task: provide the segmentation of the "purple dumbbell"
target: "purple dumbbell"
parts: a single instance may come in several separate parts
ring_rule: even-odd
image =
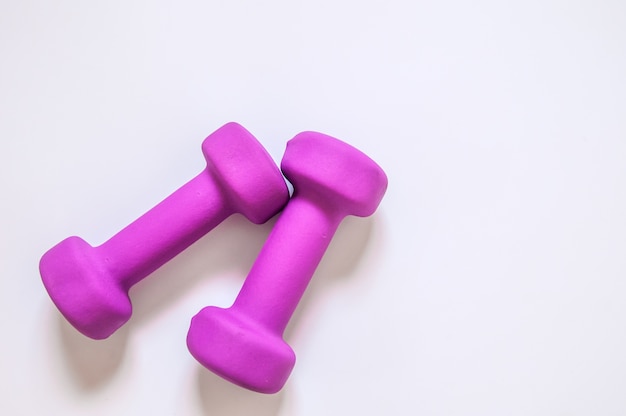
[[[100,246],[93,247],[78,237],[68,237],[44,254],[40,262],[40,271],[44,285],[55,304],[68,321],[83,334],[94,339],[107,338],[131,317],[132,307],[128,294],[130,287],[154,271],[208,232],[233,213],[241,213],[254,223],[264,223],[279,211],[289,199],[287,186],[278,168],[264,148],[247,130],[235,123],[228,123],[203,140],[202,150],[207,162],[207,168],[197,176]]]
[[[294,194],[276,223],[251,270],[237,298],[231,308],[205,307],[192,319],[187,339],[189,351],[201,364],[222,377],[245,388],[265,393],[278,392],[286,381],[295,363],[295,354],[282,337],[286,326],[343,217],[353,215],[364,217],[373,214],[385,193],[387,185],[386,175],[376,163],[356,149],[332,137],[313,132],[304,132],[289,141],[282,162],[283,173],[294,186]]]

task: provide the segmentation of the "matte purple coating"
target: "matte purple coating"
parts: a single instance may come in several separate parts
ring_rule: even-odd
[[[376,163],[356,149],[334,138],[320,133],[304,132],[289,141],[282,162],[283,173],[294,186],[294,194],[277,221],[250,272],[234,304],[229,308],[205,307],[192,319],[187,339],[189,351],[201,364],[227,380],[249,389],[264,393],[274,393],[280,390],[286,381],[295,363],[295,354],[282,337],[286,326],[343,217],[347,215],[368,216],[374,213],[387,188],[387,176]]]
[[[100,246],[92,247],[79,237],[68,237],[44,254],[40,262],[40,271],[43,282],[51,298],[67,320],[83,334],[94,339],[107,338],[130,318],[133,309],[128,294],[130,287],[154,271],[208,232],[230,215],[239,212],[255,223],[263,223],[277,213],[286,203],[289,197],[286,184],[278,168],[264,148],[246,129],[235,123],[228,123],[207,137],[202,144],[202,150],[207,161],[207,168],[197,176]]]

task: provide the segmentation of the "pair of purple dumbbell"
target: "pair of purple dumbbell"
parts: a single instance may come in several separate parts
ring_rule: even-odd
[[[282,338],[283,332],[341,220],[347,215],[368,216],[375,211],[387,188],[387,178],[379,166],[360,151],[332,137],[314,132],[302,132],[288,142],[280,168],[295,190],[290,200],[285,180],[269,155],[256,139],[240,125],[230,122],[208,136],[201,145],[207,163],[206,169],[149,211],[98,247],[92,247],[79,237],[69,237],[46,252],[39,263],[42,280],[51,298],[68,321],[83,334],[94,339],[107,338],[130,318],[133,309],[128,294],[130,287],[154,271],[234,213],[241,213],[254,223],[263,223],[284,208],[231,308],[205,307],[192,319],[187,339],[188,348],[194,357],[207,368],[231,382],[255,391],[271,393],[281,390],[295,363],[295,354]]]

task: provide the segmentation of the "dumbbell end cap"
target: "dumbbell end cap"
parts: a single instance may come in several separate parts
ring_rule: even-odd
[[[102,263],[95,254],[95,249],[79,237],[69,237],[52,248],[41,257],[39,268],[43,283],[50,297],[64,317],[80,332],[93,339],[103,339],[108,337],[127,321],[132,313],[132,307],[127,292],[120,287],[106,272]]]
[[[257,325],[252,321],[242,316],[232,309],[225,309],[214,307],[206,307],[193,317],[187,338],[187,344],[190,352],[202,365],[221,377],[240,386],[257,392],[270,394],[278,392],[286,382],[295,364],[295,354],[289,345],[280,337]]]
[[[258,224],[266,222],[285,206],[288,200],[289,194],[286,183],[279,169],[269,154],[253,135],[240,125],[234,122],[230,122],[221,127],[206,138],[202,144],[202,150],[207,161],[207,168],[217,180],[234,210],[244,215],[251,221]]]
[[[388,182],[386,175],[379,165],[359,150],[333,137],[317,132],[306,131],[298,134],[287,143],[287,148],[281,164],[281,168],[287,179],[293,184],[296,193],[308,193],[308,197],[316,200],[323,205],[331,205],[340,210],[343,214],[364,217],[371,215],[375,212],[386,191]]]

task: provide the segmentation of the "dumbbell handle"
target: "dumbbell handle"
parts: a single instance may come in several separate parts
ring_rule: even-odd
[[[231,214],[223,195],[210,173],[206,169],[198,175],[101,245],[94,249],[103,262],[103,266],[127,289],[157,269],[211,230]],[[184,207],[184,215],[181,215],[181,207]]]
[[[292,198],[277,221],[250,272],[231,309],[253,319],[275,333],[282,334],[287,325],[327,248],[339,224],[344,216],[313,200],[296,194]]]

